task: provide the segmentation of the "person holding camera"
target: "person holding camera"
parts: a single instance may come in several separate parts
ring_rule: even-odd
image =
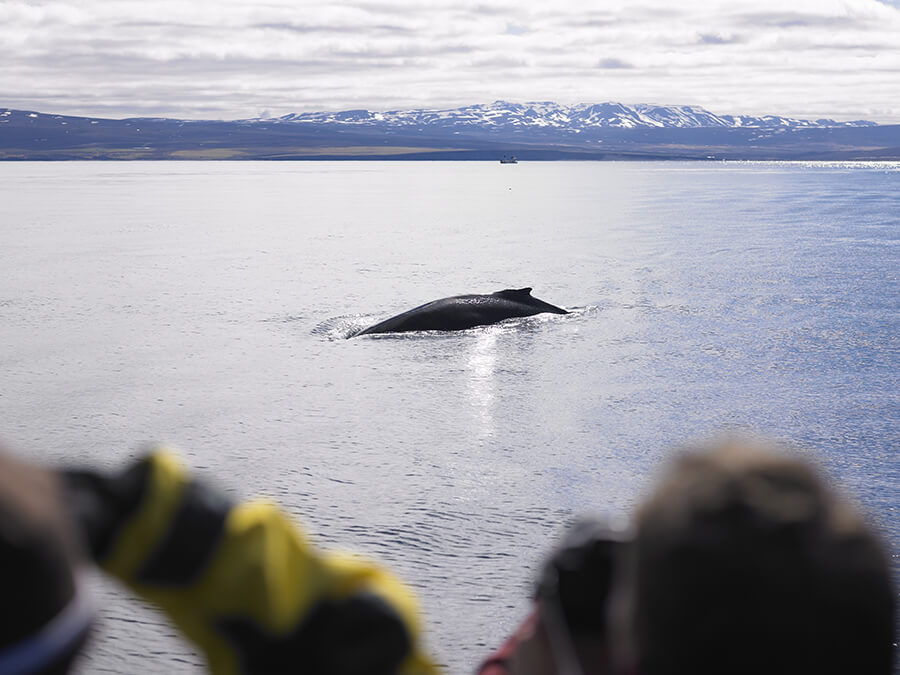
[[[637,511],[631,536],[598,522],[577,524],[547,562],[536,586],[534,611],[502,647],[479,667],[479,675],[722,675],[796,675],[801,672],[822,675],[891,675],[895,649],[896,598],[885,548],[846,498],[833,491],[807,461],[764,445],[742,439],[680,455]]]

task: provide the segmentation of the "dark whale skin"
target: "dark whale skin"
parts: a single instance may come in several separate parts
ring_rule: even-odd
[[[474,294],[454,296],[433,301],[414,308],[366,328],[356,335],[418,331],[444,331],[463,330],[481,325],[489,325],[509,318],[530,316],[542,313],[569,314],[566,310],[531,296],[531,288],[508,289],[485,295]]]

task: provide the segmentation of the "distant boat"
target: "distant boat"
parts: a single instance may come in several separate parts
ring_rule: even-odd
[[[512,155],[508,156],[508,157],[504,155],[500,160],[501,165],[502,164],[515,164],[517,163],[517,159]]]

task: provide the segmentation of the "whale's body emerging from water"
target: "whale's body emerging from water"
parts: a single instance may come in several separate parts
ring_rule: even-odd
[[[542,313],[569,314],[565,310],[531,296],[531,287],[520,289],[508,289],[485,295],[461,295],[436,300],[417,307],[369,327],[357,334],[360,335],[383,333],[435,330],[445,331],[469,329],[476,326],[492,324],[509,318],[530,316]]]

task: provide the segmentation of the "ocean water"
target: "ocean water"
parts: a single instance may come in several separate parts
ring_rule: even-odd
[[[121,466],[149,440],[174,444],[193,468],[235,498],[269,495],[299,519],[321,547],[359,550],[389,564],[421,594],[431,648],[450,673],[469,672],[525,616],[532,581],[546,552],[573,516],[596,513],[627,517],[675,447],[737,427],[791,442],[840,480],[898,551],[900,538],[900,352],[900,163],[520,163],[155,163],[65,163],[0,163],[0,439],[20,454],[55,465]],[[159,614],[141,606],[113,583],[97,579],[101,622],[79,672],[197,673],[202,661]],[[438,297],[526,286],[545,301],[572,309],[570,316],[545,315],[462,332],[346,338],[368,324]]]

